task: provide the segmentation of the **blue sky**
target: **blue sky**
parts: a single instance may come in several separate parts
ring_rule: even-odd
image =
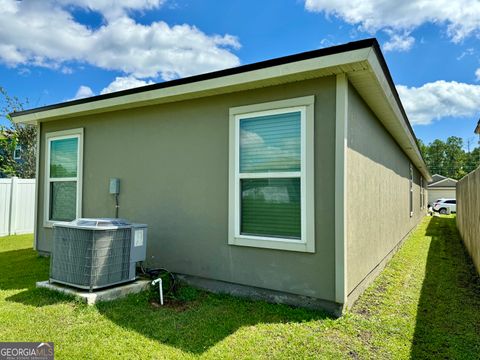
[[[475,141],[473,130],[480,115],[480,2],[473,0],[426,0],[419,2],[368,0],[341,1],[337,0],[230,1],[192,0],[74,0],[28,1],[0,0],[0,84],[12,95],[28,99],[30,108],[132,87],[225,68],[370,37],[378,38],[408,115],[418,137],[428,143],[437,138],[446,139],[450,134]]]

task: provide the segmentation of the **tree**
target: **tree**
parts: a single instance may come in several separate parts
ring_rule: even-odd
[[[466,154],[465,166],[464,167],[465,171],[467,174],[475,170],[480,164],[480,148],[478,147],[471,151],[472,152]]]
[[[7,176],[15,176],[15,172],[16,162],[11,155],[13,154],[16,145],[16,141],[12,140],[14,136],[13,132],[7,130],[2,128],[0,131],[0,177]]]
[[[24,104],[29,103],[26,101],[22,102],[19,98],[10,96],[4,88],[0,86],[0,116],[9,120],[9,126],[4,126],[0,129],[5,136],[0,142],[0,171],[9,176],[17,176],[23,178],[31,178],[35,177],[36,152],[36,138],[37,134],[36,127],[31,125],[27,125],[15,124],[12,120],[9,114],[13,112],[24,110]],[[17,161],[13,158],[14,150],[17,145],[21,145],[21,160]]]
[[[420,150],[429,170],[433,174],[438,174],[452,178],[459,179],[475,169],[480,165],[480,148],[476,148],[470,153],[464,151],[463,146],[463,139],[455,136],[450,136],[445,142],[439,139],[435,140],[426,146],[420,139],[418,143]]]
[[[458,179],[462,178],[466,173],[463,168],[465,161],[466,157],[465,152],[463,149],[463,141],[460,137],[452,136],[447,138],[445,149],[445,160],[444,169],[446,176],[451,178]]]
[[[438,139],[437,139],[427,146],[426,160],[428,168],[432,174],[438,173],[439,174],[445,174],[445,166],[446,168],[445,159],[445,143]]]

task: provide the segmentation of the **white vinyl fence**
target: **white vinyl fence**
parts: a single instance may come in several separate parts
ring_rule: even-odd
[[[35,179],[20,179],[15,177],[7,179],[0,179],[0,236],[18,234],[33,233],[34,229],[35,197]]]

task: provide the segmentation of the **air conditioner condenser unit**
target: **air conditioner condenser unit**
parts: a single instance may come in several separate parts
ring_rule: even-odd
[[[56,223],[53,227],[54,237],[50,268],[50,281],[84,289],[92,290],[136,280],[136,263],[145,260],[146,254],[147,232],[147,225],[131,223],[122,219],[102,219],[78,219],[68,223]]]

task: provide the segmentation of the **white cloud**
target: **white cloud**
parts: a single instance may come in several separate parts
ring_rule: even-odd
[[[457,58],[457,60],[462,60],[464,57],[473,55],[475,53],[475,49],[473,48],[468,48],[460,54]]]
[[[410,121],[414,125],[426,125],[431,123],[436,120],[446,117],[469,117],[477,115],[480,110],[480,85],[461,83],[454,81],[449,82],[442,80],[425,84],[419,87],[409,87],[398,84],[397,89]]]
[[[390,36],[390,40],[383,45],[383,49],[386,51],[409,51],[415,42],[415,40],[408,32],[400,33],[395,33],[389,30],[387,32]]]
[[[116,77],[114,81],[112,82],[99,93],[104,94],[123,90],[153,84],[153,81],[148,81],[140,80],[132,76],[125,77]]]
[[[333,37],[329,36],[331,37],[324,38],[321,40],[320,41],[320,48],[333,47],[331,46],[339,45],[339,43],[334,40]]]
[[[155,82],[151,81],[152,80],[146,81],[139,79],[132,76],[126,76],[124,77],[117,77],[106,87],[101,90],[99,94],[105,94],[119,91],[127,89],[139,87],[152,84]],[[75,100],[93,96],[97,95],[95,93],[89,86],[81,85],[78,89],[75,96],[71,100]]]
[[[387,1],[383,0],[354,0],[350,1],[338,0],[305,0],[306,9],[313,12],[322,12],[329,16],[335,16],[350,24],[359,26],[360,30],[373,34],[381,30],[388,30],[397,35],[407,32],[409,33],[423,24],[430,23],[447,26],[447,34],[453,42],[458,43],[468,36],[473,35],[479,35],[480,25],[480,0],[428,0],[416,1],[394,0]],[[389,40],[390,44],[394,39]]]
[[[232,49],[238,49],[240,45],[236,37],[229,35],[207,35],[197,28],[187,24],[171,26],[163,21],[157,21],[147,25],[138,23],[129,16],[129,10],[144,11],[161,6],[163,0],[129,0],[120,2],[111,0],[82,0],[28,1],[0,0],[0,61],[10,66],[25,65],[34,65],[62,69],[62,64],[68,61],[71,68],[73,62],[84,63],[110,70],[119,70],[139,78],[156,77],[160,76],[166,80],[239,65],[239,58],[232,53]],[[104,16],[104,24],[97,29],[93,29],[76,21],[71,13],[73,7],[99,12]]]
[[[78,88],[78,89],[75,96],[71,100],[83,99],[84,98],[90,97],[95,95],[95,94],[90,87],[82,85]]]
[[[166,1],[162,0],[120,0],[122,1],[114,0],[56,0],[57,3],[64,6],[69,6],[90,9],[88,10],[99,12],[108,19],[114,19],[126,15],[130,10],[144,11],[158,8]]]
[[[476,80],[479,81],[480,81],[480,68],[478,68],[475,72]]]
[[[62,66],[64,67],[61,67],[60,71],[64,74],[72,74],[74,72],[73,69],[67,66]]]

